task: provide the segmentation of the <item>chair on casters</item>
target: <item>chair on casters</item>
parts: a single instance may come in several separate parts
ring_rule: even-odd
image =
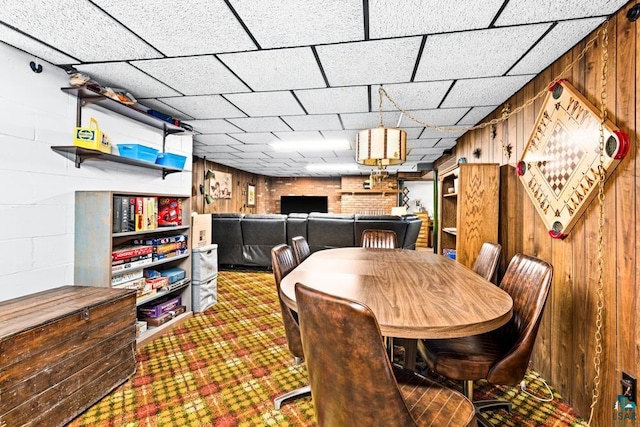
[[[301,363],[304,357],[299,328],[297,314],[287,307],[282,300],[280,292],[280,286],[281,280],[297,266],[292,248],[285,244],[280,244],[271,249],[272,265],[278,298],[282,314],[288,348],[294,357],[296,365]],[[310,386],[308,385],[278,396],[274,400],[275,409],[279,409],[285,400],[306,396],[310,394]]]
[[[362,236],[362,248],[382,248],[389,249],[398,247],[397,235],[394,231],[390,230],[368,229],[363,231]]]
[[[493,281],[494,277],[500,257],[501,251],[501,244],[490,242],[484,242],[472,267],[472,270],[484,278],[489,281]]]
[[[298,265],[307,258],[310,254],[310,250],[307,240],[302,236],[296,236],[292,238],[292,246],[294,253],[296,261]]]
[[[315,290],[298,283],[295,288],[302,340],[318,426],[363,426],[476,426],[474,408],[470,401],[461,394],[431,381],[411,371],[391,364],[386,354],[377,320],[369,308],[359,303]]]
[[[509,322],[496,330],[475,336],[447,339],[431,339],[418,341],[418,350],[429,367],[439,374],[451,379],[464,381],[464,391],[466,396],[473,401],[473,380],[486,379],[490,384],[516,385],[521,382],[527,369],[551,284],[553,273],[553,267],[546,262],[534,257],[517,253],[511,260],[499,286],[513,298],[513,315]],[[482,411],[503,408],[511,410],[510,402],[493,400],[474,402],[478,414]],[[492,426],[479,414],[478,423],[483,426]]]

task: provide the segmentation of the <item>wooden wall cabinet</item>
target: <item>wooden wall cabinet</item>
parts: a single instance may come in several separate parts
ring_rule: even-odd
[[[126,244],[135,239],[151,239],[182,234],[187,236],[188,250],[185,254],[155,261],[144,266],[144,268],[164,269],[172,267],[178,267],[185,270],[186,274],[185,278],[149,296],[142,296],[136,300],[137,306],[168,295],[181,296],[182,305],[186,306],[186,312],[157,327],[149,327],[137,340],[139,346],[191,316],[192,312],[191,293],[191,253],[192,245],[190,233],[190,197],[184,195],[135,193],[104,191],[77,191],[75,197],[75,236],[74,281],[75,285],[103,287],[110,288],[114,276],[127,273],[131,269],[112,273],[112,256],[113,248]],[[150,196],[178,198],[182,201],[182,226],[160,227],[153,230],[139,231],[115,232],[113,228],[114,206],[114,196]]]
[[[474,163],[461,163],[454,168],[441,172],[439,178],[440,183],[438,191],[439,206],[438,237],[438,253],[442,254],[444,249],[454,249],[456,253],[456,259],[465,266],[471,267],[476,258],[483,243],[487,241],[498,242],[499,206],[499,181],[500,173],[498,164]]]

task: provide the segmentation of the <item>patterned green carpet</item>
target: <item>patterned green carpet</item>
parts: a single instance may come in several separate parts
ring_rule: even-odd
[[[243,426],[315,426],[313,404],[310,397],[298,399],[284,404],[279,412],[274,410],[273,397],[306,384],[305,365],[295,366],[287,348],[272,274],[268,272],[221,271],[218,280],[218,303],[204,313],[196,315],[166,335],[155,340],[137,352],[137,372],[133,377],[69,424],[74,427],[85,426],[211,426],[220,427]],[[491,422],[497,426],[581,426],[586,425],[557,393],[552,403],[542,403],[511,387],[495,387],[481,383],[476,387],[476,398],[510,399],[513,403],[513,414],[498,410],[492,414]],[[548,393],[538,374],[530,369],[526,376],[528,392],[544,398]]]

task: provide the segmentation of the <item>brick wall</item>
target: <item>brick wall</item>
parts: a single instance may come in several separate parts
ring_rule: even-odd
[[[380,183],[374,184],[371,190],[365,190],[363,186],[366,177],[358,176],[346,176],[342,178],[342,191],[353,191],[353,193],[342,193],[342,213],[371,214],[391,214],[392,207],[398,206],[397,181],[395,177],[390,177]],[[384,191],[392,191],[389,193]]]
[[[328,212],[333,213],[378,213],[390,214],[392,207],[397,206],[398,196],[396,192],[383,194],[377,193],[363,193],[363,183],[367,177],[361,176],[348,176],[350,177],[318,178],[307,177],[295,178],[266,177],[258,183],[257,191],[259,195],[258,213],[280,213],[280,196],[286,195],[309,196],[328,196]],[[375,191],[379,191],[389,189],[389,183],[394,187],[393,192],[397,186],[397,181],[393,177],[374,188]],[[358,194],[345,193],[341,191],[358,191]]]
[[[257,208],[264,209],[264,213],[280,213],[280,196],[286,195],[303,196],[328,196],[328,211],[331,213],[341,213],[341,203],[339,190],[341,186],[340,178],[313,178],[305,177],[297,178],[265,177],[262,185],[257,188],[258,192],[262,197],[261,203]]]

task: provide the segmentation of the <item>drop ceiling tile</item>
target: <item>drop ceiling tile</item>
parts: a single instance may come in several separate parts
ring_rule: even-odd
[[[274,150],[270,146],[269,156],[275,159],[279,159],[283,161],[287,159],[301,159],[302,155],[298,152],[297,151],[293,152],[287,151],[289,152],[279,152]]]
[[[526,74],[538,74],[558,58],[590,33],[593,29],[598,27],[604,20],[604,18],[593,18],[580,20],[560,22],[508,72],[509,75]]]
[[[310,2],[295,0],[263,1],[250,1],[230,0],[231,4],[262,48],[272,48],[334,43],[348,41],[363,40],[364,36],[363,25],[364,20],[361,0],[322,1],[314,1]]]
[[[378,127],[380,123],[380,117],[378,112],[372,112],[368,113],[354,113],[340,114],[343,125],[345,129],[361,130]],[[400,116],[400,111],[394,111],[392,112],[384,112],[382,118],[384,126],[390,127],[394,127],[397,123]]]
[[[199,148],[202,152],[211,153],[241,153],[234,145],[228,145],[217,144],[213,145],[206,145]]]
[[[423,148],[414,148],[410,150],[410,154],[412,155],[421,156],[429,155],[430,156],[435,156],[433,155],[441,156],[444,149],[440,148],[431,148],[425,147]]]
[[[135,66],[185,95],[220,94],[220,93],[249,92],[248,88],[215,57],[210,56],[171,58],[131,62]]]
[[[442,138],[436,145],[437,148],[447,149],[455,147],[457,143],[457,140],[452,138]]]
[[[383,111],[393,111],[399,109],[390,100],[394,100],[399,107],[405,110],[426,109],[436,109],[453,83],[452,79],[444,81],[391,84],[383,87],[387,95],[382,94],[382,105]],[[373,86],[371,92],[371,103],[372,109],[378,111],[380,101],[379,86]]]
[[[452,126],[452,129],[444,130],[440,130],[428,128],[425,128],[423,133],[421,134],[420,139],[446,138],[456,138],[462,136],[466,131],[466,127],[459,127],[459,130],[454,130],[457,128]]]
[[[190,125],[193,126],[194,130],[200,133],[205,134],[218,134],[232,132],[238,132],[242,130],[228,121],[220,119],[213,119],[209,120],[191,120],[186,122]]]
[[[254,159],[254,163],[255,161],[255,159],[261,159],[265,157],[265,153],[261,152],[247,152],[242,154],[243,158],[248,159]]]
[[[130,1],[126,0],[95,0],[94,2],[149,43],[167,56],[184,56],[256,49],[256,46],[223,0],[193,0],[178,2],[163,0]]]
[[[184,112],[197,119],[210,119],[219,118],[244,117],[245,115],[239,110],[222,97],[218,95],[207,95],[205,96],[189,96],[179,97],[161,98],[162,101],[179,110]]]
[[[527,0],[510,0],[498,18],[495,23],[496,26],[513,25],[536,22],[548,22],[552,20],[558,21],[586,17],[607,16],[615,12],[628,2],[628,0],[595,0],[586,2],[582,0],[566,0],[562,1],[552,0],[538,0],[534,2]]]
[[[291,48],[272,50],[234,53],[217,55],[219,59],[223,62],[254,91],[268,91],[326,87],[325,83],[311,48]]]
[[[503,0],[468,0],[461,4],[457,1],[425,0],[419,1],[369,0],[369,32],[372,39],[458,31],[483,28],[487,28],[503,4]]]
[[[288,131],[292,129],[279,117],[248,117],[246,118],[241,118],[229,119],[230,122],[246,132],[261,132],[284,131]]]
[[[411,78],[421,42],[421,37],[408,37],[410,38],[379,40],[319,46],[316,49],[330,86],[341,86],[398,83],[407,81]]]
[[[127,90],[136,98],[148,98],[159,97],[178,96],[181,94],[126,62],[111,62],[109,63],[102,63],[77,65],[75,68],[88,74],[92,79],[97,81],[104,86],[109,86],[115,88],[122,88]]]
[[[233,146],[235,149],[239,151],[244,153],[253,152],[268,152],[272,151],[270,146],[263,144],[244,144],[240,143],[238,144]]]
[[[232,94],[226,95],[226,98],[249,116],[256,117],[264,116],[293,115],[299,115],[304,114],[304,112],[292,94],[286,91],[280,92],[267,92],[245,93]]]
[[[461,125],[465,125],[472,126],[478,124],[496,109],[499,105],[494,105],[496,106],[476,107],[473,108],[456,124]]]
[[[410,126],[415,127],[424,127],[425,124],[439,126],[451,126],[456,124],[469,110],[469,108],[465,107],[463,108],[438,109],[406,111],[408,114],[403,115],[400,126],[402,128],[406,128]]]
[[[202,135],[198,135],[194,136],[194,140],[199,141],[197,142],[203,143],[209,146],[230,145],[238,144],[238,140],[226,134],[206,134]]]
[[[69,56],[88,62],[130,60],[159,57],[160,53],[91,3],[84,0],[69,0],[63,3],[56,0],[35,0],[26,2],[15,0],[4,0],[0,11],[0,21],[23,32]]]
[[[275,135],[269,132],[256,132],[254,133],[233,133],[229,135],[242,143],[249,144],[268,144],[279,140]]]
[[[231,160],[235,161],[239,158],[236,154],[232,153],[217,152],[215,151],[209,152],[203,151],[194,154],[201,156],[207,156],[208,160],[216,162],[222,160]]]
[[[137,98],[138,103],[148,108],[154,109],[158,111],[171,116],[177,119],[186,120],[193,119],[193,117],[168,105],[165,103],[154,98],[145,99],[141,99]]]
[[[314,115],[292,116],[283,117],[283,120],[295,131],[327,130],[343,130],[339,118],[338,114],[328,115]]]
[[[415,81],[470,78],[479,77],[500,76],[507,72],[512,66],[544,33],[551,24],[537,24],[519,27],[497,28],[458,33],[441,34],[427,37],[426,42],[415,77]]]
[[[280,140],[285,141],[315,142],[321,142],[325,141],[325,140],[321,133],[316,131],[298,131],[296,132],[275,132],[275,134]]]
[[[524,75],[520,76],[510,76],[489,78],[462,80],[457,81],[443,102],[441,107],[445,108],[449,107],[478,106],[486,106],[500,104],[506,100],[529,81],[535,77],[535,75]]]
[[[296,96],[302,104],[306,111],[310,114],[345,113],[358,112],[367,112],[369,108],[368,95],[368,86],[354,86],[352,87],[326,88],[318,89],[298,90],[294,91]]]
[[[407,149],[426,148],[433,148],[437,143],[437,142],[441,140],[436,138],[437,139],[419,139],[421,140],[413,139],[407,140]]]
[[[0,41],[20,49],[46,61],[52,64],[75,64],[79,62],[78,60],[62,53],[38,41],[28,37],[0,23]]]
[[[355,142],[357,131],[353,130],[335,130],[337,131],[329,130],[321,131],[321,133],[326,140],[334,140],[341,139],[349,141],[352,147],[355,148]]]

